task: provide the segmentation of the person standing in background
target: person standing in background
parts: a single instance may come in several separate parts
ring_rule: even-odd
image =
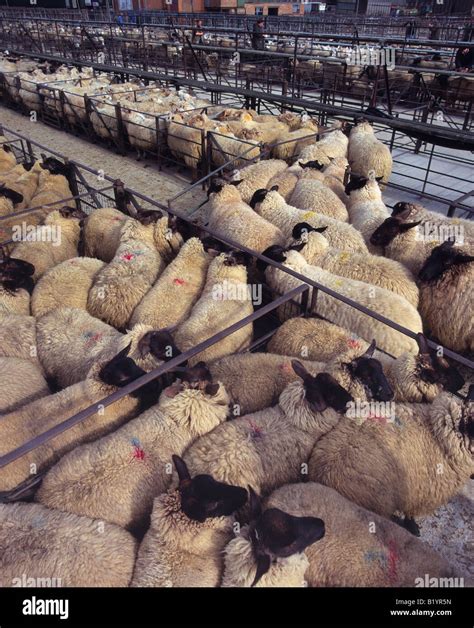
[[[201,44],[203,43],[203,39],[204,33],[203,24],[201,19],[196,20],[196,25],[192,32],[192,43],[195,44]]]
[[[263,35],[264,27],[264,19],[259,17],[253,27],[252,36],[252,48],[256,50],[264,50],[264,33]]]

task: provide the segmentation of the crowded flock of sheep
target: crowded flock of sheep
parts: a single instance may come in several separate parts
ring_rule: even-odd
[[[127,204],[128,214],[107,206],[87,214],[65,200],[72,196],[69,167],[53,158],[21,165],[4,137],[0,149],[0,223],[3,241],[14,237],[19,223],[35,229],[36,237],[13,242],[1,250],[0,267],[0,455],[4,455],[91,405],[95,413],[3,467],[0,479],[0,586],[9,586],[17,576],[57,578],[63,586],[203,587],[414,586],[418,578],[465,576],[420,539],[416,518],[428,515],[457,495],[474,472],[474,391],[466,371],[429,346],[423,333],[467,357],[474,352],[473,299],[474,225],[471,221],[445,217],[412,203],[397,203],[391,213],[381,194],[391,175],[392,157],[367,122],[333,124],[315,143],[316,123],[309,118],[285,113],[277,120],[242,110],[222,109],[213,121],[231,131],[273,146],[273,156],[214,178],[198,219],[190,221]],[[264,286],[275,298],[306,282],[322,284],[305,317],[296,316],[297,309],[280,308],[280,323],[264,350],[245,352],[257,338],[251,323],[219,339],[169,371],[109,405],[101,401],[168,361],[178,364],[181,355],[258,310],[245,287]],[[38,490],[25,501],[15,501],[13,490],[39,474],[44,476]],[[414,339],[344,302],[351,299],[413,333]],[[222,242],[226,239],[264,256],[257,258]],[[178,138],[196,160],[187,135]],[[60,233],[56,242],[38,235]],[[39,207],[34,213],[14,214],[29,207]],[[443,242],[432,235],[456,234]]]

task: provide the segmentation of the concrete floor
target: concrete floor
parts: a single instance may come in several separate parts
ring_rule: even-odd
[[[189,181],[182,176],[168,171],[158,172],[154,166],[148,162],[137,162],[132,156],[122,157],[103,147],[44,125],[40,122],[32,123],[24,116],[0,106],[0,123],[14,131],[21,133],[71,158],[97,169],[103,169],[110,176],[121,179],[130,187],[166,204],[166,200],[189,187]],[[435,514],[420,521],[421,525],[421,538],[442,554],[448,560],[458,567],[460,573],[474,580],[474,539],[472,522],[474,521],[474,482],[470,481],[461,494],[444,507],[438,509]],[[200,187],[184,195],[177,207],[184,211],[195,208],[204,196]],[[388,203],[404,199],[399,193],[387,190],[385,196]],[[472,172],[464,166],[462,170],[468,186],[472,187]],[[415,163],[425,158],[417,155]],[[458,197],[463,191],[453,190]]]

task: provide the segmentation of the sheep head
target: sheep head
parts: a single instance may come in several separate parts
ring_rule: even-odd
[[[204,474],[198,475],[192,478],[184,460],[176,455],[171,456],[179,478],[179,491],[181,499],[181,509],[190,519],[201,523],[210,518],[229,516],[244,506],[247,501],[247,491],[243,488],[216,481],[211,475]]]
[[[329,373],[318,373],[315,378],[306,370],[302,363],[297,360],[292,360],[292,366],[296,374],[302,379],[305,391],[305,398],[312,411],[319,413],[329,408],[333,408],[337,412],[344,413],[348,403],[354,400],[352,397]]]
[[[392,216],[387,218],[373,233],[370,238],[370,243],[375,246],[379,246],[386,247],[398,236],[407,232],[421,224],[421,221],[417,221],[408,223],[404,223],[405,213],[403,212],[395,217]]]
[[[310,545],[324,537],[325,533],[324,521],[315,517],[301,517],[290,515],[277,508],[271,508],[262,512],[261,499],[249,485],[250,505],[250,513],[249,538],[252,544],[253,554],[257,564],[256,574],[251,586],[255,586],[259,581],[269,570],[273,561],[277,558],[282,559],[301,553]]]
[[[462,267],[466,264],[474,262],[474,256],[468,254],[458,249],[454,249],[454,240],[449,240],[444,242],[439,246],[435,247],[419,272],[418,277],[422,282],[427,283],[437,281],[449,271],[455,272],[462,271]]]

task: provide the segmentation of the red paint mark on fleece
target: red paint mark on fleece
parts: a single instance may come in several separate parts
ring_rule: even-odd
[[[186,283],[185,280],[184,280],[180,278],[175,278],[173,282],[176,285],[182,286],[183,285]]]
[[[263,429],[258,426],[251,420],[250,419],[248,420],[251,430],[251,434],[252,438],[257,438],[263,435]]]
[[[357,340],[350,338],[352,339],[348,339],[347,343],[349,347],[353,348],[357,348],[360,347],[360,342]]]
[[[121,258],[122,260],[127,261],[131,261],[136,256],[132,253],[126,253],[121,256]]]
[[[133,448],[131,461],[135,460],[144,461],[146,456],[144,449],[142,448],[138,439],[134,438],[131,440]]]
[[[389,554],[388,555],[388,567],[389,579],[392,584],[396,582],[398,575],[397,570],[399,557],[395,541],[391,540],[388,543]]]

